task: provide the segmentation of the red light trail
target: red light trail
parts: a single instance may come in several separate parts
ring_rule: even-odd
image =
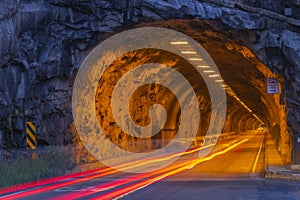
[[[108,192],[103,194],[98,194],[101,196],[94,197],[91,199],[110,199],[126,195],[172,175],[177,174],[186,170],[191,166],[194,166],[198,164],[212,159],[229,151],[248,140],[247,138],[230,146],[222,150],[215,152],[208,156],[201,158],[194,159],[171,165],[165,168],[151,172],[129,176],[106,183],[104,183],[91,187],[87,190],[73,192],[55,197],[54,199],[60,200],[65,199],[74,199],[82,197],[85,197],[99,193]],[[21,185],[16,187],[3,189],[0,191],[0,195],[3,194],[5,199],[13,199],[22,198],[52,190],[80,183],[94,179],[114,174],[120,171],[110,168],[104,167],[99,169],[85,172],[82,172],[70,175],[53,178]],[[175,156],[188,155],[209,147],[201,147],[199,148],[191,149],[185,152],[181,152],[163,157],[163,156],[146,159],[142,161],[141,160],[128,163],[122,164],[123,169],[133,168],[139,166],[151,163],[155,163],[173,158]]]

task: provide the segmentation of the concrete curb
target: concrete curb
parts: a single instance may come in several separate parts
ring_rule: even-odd
[[[272,147],[270,146],[273,144],[267,144],[267,138],[265,138],[265,170],[264,177],[267,179],[280,179],[285,180],[300,181],[300,170],[292,170],[290,166],[284,165],[284,163],[283,162],[277,165],[278,164],[272,164],[269,157],[270,152],[269,152]]]
[[[273,169],[275,170],[269,170],[265,172],[265,178],[272,179],[280,179],[287,180],[300,181],[300,173],[296,173],[290,170],[279,170]]]

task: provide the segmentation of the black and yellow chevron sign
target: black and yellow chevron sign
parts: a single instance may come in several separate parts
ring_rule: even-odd
[[[26,125],[26,148],[29,149],[36,149],[36,128],[34,123],[32,122],[27,122]]]

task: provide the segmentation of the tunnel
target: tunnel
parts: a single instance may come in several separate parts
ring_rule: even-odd
[[[212,58],[219,70],[222,77],[219,81],[221,85],[226,93],[227,103],[227,108],[226,117],[222,131],[224,133],[233,133],[237,134],[251,130],[256,130],[263,127],[270,132],[273,126],[277,123],[280,127],[280,134],[278,139],[277,148],[287,163],[290,162],[290,137],[288,133],[286,122],[286,109],[280,94],[267,94],[267,78],[276,78],[280,81],[283,81],[279,74],[273,74],[269,68],[262,63],[252,51],[248,48],[238,39],[239,31],[218,31],[209,24],[201,20],[195,19],[188,20],[184,19],[174,19],[170,20],[140,23],[130,28],[147,27],[159,27],[172,29],[187,35],[202,45]],[[197,136],[204,136],[207,131],[211,113],[210,106],[210,96],[202,77],[195,75],[192,68],[187,61],[171,53],[155,49],[143,49],[126,53],[113,62],[110,66],[104,73],[99,82],[96,94],[96,107],[97,117],[101,126],[106,132],[106,136],[115,144],[121,148],[132,152],[151,151],[161,148],[169,142],[174,136],[180,124],[180,106],[177,99],[168,89],[159,85],[151,84],[146,85],[138,89],[132,96],[130,100],[129,107],[131,118],[137,125],[144,126],[149,124],[149,108],[155,103],[161,104],[166,108],[168,117],[164,128],[158,133],[150,138],[146,139],[139,138],[138,132],[135,136],[130,136],[118,128],[109,106],[102,105],[110,105],[112,91],[115,85],[121,77],[131,69],[143,64],[151,62],[157,62],[176,69],[189,81],[196,93],[201,114]],[[127,28],[120,28],[119,33],[129,29]],[[205,73],[211,73],[207,69]]]
[[[0,196],[5,198],[58,199],[90,198],[95,199],[157,199],[184,199],[178,194],[196,198],[252,199],[294,198],[299,192],[297,184],[282,179],[299,180],[300,162],[300,42],[300,2],[293,0],[283,1],[229,0],[59,0],[4,0],[0,5],[0,167],[2,177],[0,181]],[[276,83],[271,93],[270,81]]]
[[[6,2],[2,5],[7,5],[7,14],[0,17],[1,28],[0,73],[1,77],[0,92],[0,106],[3,111],[0,116],[0,144],[5,152],[25,147],[26,122],[36,123],[37,139],[37,146],[73,145],[77,152],[76,157],[84,163],[94,159],[83,146],[75,126],[72,111],[72,98],[74,81],[84,59],[96,46],[112,36],[131,29],[145,27],[161,27],[177,31],[186,35],[193,39],[207,51],[219,70],[223,80],[217,80],[226,94],[226,118],[221,132],[238,134],[250,130],[264,128],[270,132],[276,124],[280,126],[280,134],[273,140],[278,140],[276,147],[283,157],[286,163],[291,163],[293,143],[292,136],[297,135],[299,131],[299,37],[299,22],[276,11],[266,10],[265,5],[261,7],[245,1],[144,1],[127,0],[123,2],[109,1],[71,1],[51,0],[40,2],[26,1]],[[126,72],[141,64],[148,63],[152,60],[179,71],[191,84],[196,94],[201,112],[197,137],[204,136],[211,121],[210,96],[205,83],[201,76],[195,76],[193,69],[185,60],[168,52],[163,52],[156,49],[145,49],[146,50],[133,51],[121,56],[113,63],[99,82],[95,95],[97,118],[101,127],[106,130],[106,137],[120,147],[134,152],[153,151],[167,145],[176,133],[181,121],[180,105],[170,90],[158,85],[148,84],[140,88],[133,94],[129,104],[130,116],[137,125],[144,126],[149,123],[148,109],[155,104],[161,104],[166,108],[168,116],[165,126],[160,132],[144,144],[137,136],[130,137],[118,128],[108,107],[101,107],[100,101],[109,105],[111,92],[118,81]],[[276,78],[279,82],[279,94],[267,94],[267,78]],[[210,70],[203,69],[208,75]]]

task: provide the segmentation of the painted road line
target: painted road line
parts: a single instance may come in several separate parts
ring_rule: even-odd
[[[252,173],[256,173],[255,172],[258,162],[261,152],[263,145],[263,140],[264,142],[263,138],[260,144],[259,149],[259,150],[256,157],[252,170]]]

